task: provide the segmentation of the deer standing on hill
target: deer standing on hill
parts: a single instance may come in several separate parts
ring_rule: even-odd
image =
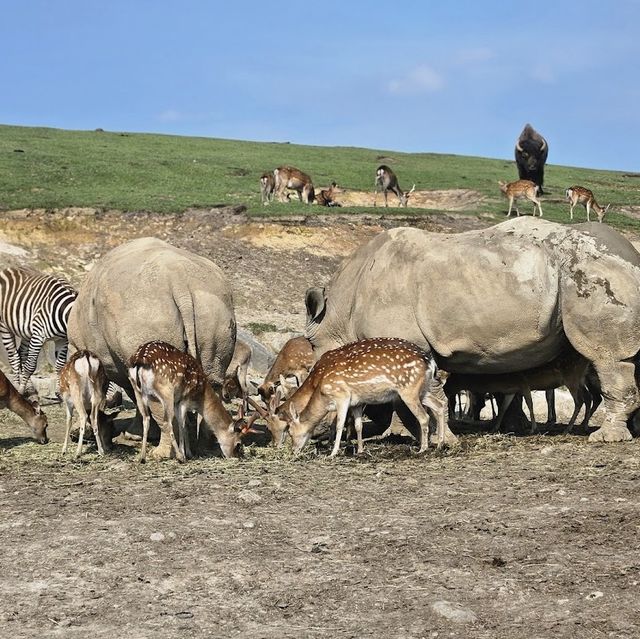
[[[287,429],[292,438],[294,451],[299,452],[311,436],[317,425],[325,420],[330,413],[336,412],[336,435],[331,457],[338,453],[347,414],[351,410],[354,417],[359,453],[363,451],[362,428],[362,413],[365,405],[387,403],[397,399],[401,399],[419,422],[421,429],[420,453],[429,447],[429,413],[436,419],[438,446],[443,443],[446,424],[446,400],[436,373],[437,369],[433,358],[414,344],[405,340],[394,338],[374,338],[352,343],[324,354],[318,361],[302,385],[278,410],[269,423],[270,429],[276,427],[277,435],[283,438]]]
[[[511,215],[512,208],[517,200],[524,198],[534,203],[533,215],[535,216],[536,206],[538,206],[540,218],[543,215],[540,201],[537,196],[540,187],[530,180],[518,180],[513,182],[507,183],[499,181],[500,190],[509,200],[509,209],[507,217]],[[518,216],[520,215],[516,202],[515,210]]]
[[[261,200],[262,204],[265,205],[269,203],[273,198],[274,193],[275,189],[275,177],[273,172],[265,172],[260,178]]]
[[[200,362],[166,342],[156,341],[141,345],[128,361],[128,375],[134,391],[138,408],[143,418],[143,436],[140,462],[146,461],[146,447],[151,414],[148,402],[154,400],[160,402],[163,412],[163,420],[160,427],[169,437],[177,460],[183,462],[191,454],[185,422],[187,411],[197,411],[204,424],[215,436],[225,457],[239,457],[241,452],[241,436],[252,431],[249,423],[244,423],[242,419],[235,422],[227,411],[209,383]],[[179,446],[174,433],[174,423],[177,427],[180,440]]]
[[[313,184],[310,177],[295,167],[287,166],[282,166],[274,169],[275,187],[275,192],[281,202],[286,200],[285,191],[287,189],[295,190],[298,193],[299,201],[309,204],[313,202],[315,198],[315,193]]]
[[[566,189],[565,193],[567,199],[570,203],[570,219],[573,220],[573,212],[574,208],[578,203],[585,207],[587,214],[587,221],[590,222],[590,210],[593,208],[597,215],[598,222],[602,222],[606,213],[610,206],[610,204],[605,207],[600,206],[596,201],[593,192],[585,187],[577,186],[573,186]]]
[[[95,354],[85,349],[74,353],[62,369],[60,375],[60,390],[66,410],[66,431],[62,451],[62,455],[66,453],[68,445],[74,409],[78,412],[80,423],[80,429],[76,457],[81,455],[87,419],[87,411],[90,415],[89,420],[94,433],[99,456],[104,454],[104,445],[99,426],[99,415],[104,409],[109,382],[107,378],[103,364]]]
[[[382,190],[386,208],[388,205],[388,191],[395,193],[398,198],[401,207],[407,207],[409,197],[415,191],[415,183],[410,191],[402,191],[399,186],[397,177],[393,171],[387,165],[381,165],[376,169],[374,200],[374,208],[376,205],[378,191]]]
[[[4,373],[0,372],[0,408],[7,408],[21,418],[31,429],[35,440],[41,444],[46,444],[48,440],[46,432],[48,424],[46,415],[41,410],[39,404],[35,403],[33,404],[26,400],[17,390],[9,380]]]

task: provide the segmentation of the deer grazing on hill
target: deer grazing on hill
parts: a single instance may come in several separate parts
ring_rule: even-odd
[[[380,189],[383,193],[386,208],[388,205],[387,197],[389,191],[393,192],[398,198],[401,207],[407,207],[409,197],[415,190],[415,183],[410,191],[403,191],[400,189],[397,177],[393,171],[387,165],[381,165],[376,169],[374,200],[374,208],[377,203],[377,194]]]
[[[531,390],[550,390],[565,385],[571,393],[575,408],[565,432],[570,432],[582,407],[586,403],[587,418],[589,413],[590,403],[585,395],[585,381],[590,362],[575,351],[569,351],[546,365],[523,371],[503,374],[464,374],[454,373],[449,376],[444,388],[447,397],[451,399],[462,390],[468,390],[477,393],[504,393],[504,399],[499,407],[498,414],[492,432],[498,432],[506,411],[516,394],[523,395],[530,413],[532,434],[536,432],[537,426],[535,419],[531,394]]]
[[[336,435],[331,457],[338,453],[343,430],[349,409],[353,414],[358,443],[358,453],[363,452],[362,427],[362,415],[365,405],[387,403],[399,398],[417,419],[421,427],[420,453],[429,447],[429,414],[437,421],[437,445],[443,444],[446,425],[446,400],[439,380],[436,376],[437,369],[433,358],[414,344],[405,340],[394,338],[375,338],[355,342],[326,353],[320,358],[300,388],[283,404],[272,412],[268,425],[274,437],[282,440],[287,429],[292,438],[294,451],[299,452],[308,441],[317,425],[326,420],[329,414],[336,412]]]
[[[282,166],[274,169],[275,187],[275,194],[281,202],[286,201],[285,190],[290,189],[297,192],[300,201],[309,204],[313,202],[315,198],[315,193],[313,184],[310,177],[295,167],[287,166]]]
[[[533,215],[535,216],[536,206],[538,207],[540,218],[543,215],[540,201],[537,196],[540,187],[530,180],[518,180],[513,182],[507,183],[499,181],[500,190],[509,200],[509,209],[507,217],[511,215],[512,208],[517,200],[524,198],[534,203]],[[518,216],[520,215],[516,202],[515,210]]]
[[[260,178],[261,201],[263,205],[268,204],[273,198],[274,193],[275,189],[275,177],[273,172],[265,172]]]
[[[81,455],[87,419],[87,412],[90,416],[89,420],[94,434],[99,455],[104,455],[103,433],[100,432],[100,415],[104,409],[109,382],[107,378],[103,364],[95,354],[85,349],[74,353],[62,369],[60,376],[60,390],[66,411],[66,431],[62,451],[62,455],[66,453],[68,445],[74,409],[78,412],[80,423],[80,429],[76,457]],[[103,413],[102,420],[106,418]]]
[[[295,377],[298,387],[302,384],[308,375],[315,361],[311,344],[306,337],[302,336],[290,339],[283,345],[263,382],[258,388],[258,392],[265,401],[269,401],[274,392],[277,385],[281,379],[291,376]]]
[[[185,422],[187,412],[196,411],[207,429],[214,434],[225,457],[238,457],[241,453],[241,437],[253,431],[250,424],[258,415],[253,416],[245,423],[243,417],[235,422],[227,411],[209,383],[200,362],[166,342],[155,341],[141,345],[128,361],[128,376],[134,390],[137,405],[143,419],[143,436],[140,462],[146,461],[146,447],[151,414],[149,404],[152,399],[160,402],[163,412],[163,419],[160,428],[169,436],[176,459],[182,462],[191,454]],[[175,424],[181,441],[179,446],[174,434]]]
[[[585,207],[587,214],[587,221],[590,222],[590,210],[592,209],[597,213],[598,222],[602,222],[606,213],[610,206],[610,204],[605,207],[600,206],[596,201],[593,192],[585,187],[577,186],[573,186],[566,189],[565,193],[567,199],[570,203],[570,219],[573,220],[573,212],[574,208],[578,203]]]
[[[31,429],[35,440],[42,445],[48,443],[47,432],[47,417],[41,410],[39,404],[35,403],[33,404],[26,400],[17,390],[9,380],[4,373],[0,372],[0,408],[7,408],[21,418]]]
[[[333,207],[340,207],[341,205],[335,201],[334,197],[338,190],[337,182],[333,181],[329,189],[324,189],[319,192],[316,197],[316,201],[318,205],[322,206]]]

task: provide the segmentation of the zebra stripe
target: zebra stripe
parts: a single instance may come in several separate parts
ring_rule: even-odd
[[[17,381],[19,391],[23,393],[29,379],[36,369],[38,356],[45,342],[51,339],[64,343],[56,358],[56,371],[59,373],[66,360],[68,347],[67,334],[67,324],[70,311],[77,296],[75,289],[66,281],[54,276],[43,274],[24,268],[8,268],[0,271],[0,336],[7,352],[14,377]],[[18,350],[16,338],[23,342]]]

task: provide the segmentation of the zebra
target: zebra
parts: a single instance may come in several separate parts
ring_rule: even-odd
[[[55,369],[58,376],[66,361],[68,349],[67,324],[70,311],[77,296],[77,291],[66,281],[60,278],[20,267],[14,267],[0,270],[0,337],[5,348],[18,389],[21,394],[25,392],[28,381],[35,371],[39,354],[45,342],[52,339],[56,342],[56,356]]]

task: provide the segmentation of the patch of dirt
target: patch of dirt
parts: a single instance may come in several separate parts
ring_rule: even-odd
[[[460,448],[417,456],[404,437],[368,444],[362,459],[345,454],[329,462],[326,448],[312,448],[295,460],[289,452],[254,445],[240,462],[205,456],[181,466],[173,462],[137,464],[138,444],[118,438],[113,454],[99,460],[90,446],[80,461],[59,458],[65,422],[61,406],[46,405],[51,443],[41,447],[31,441],[29,430],[14,414],[0,410],[0,626],[5,636],[82,638],[207,637],[279,638],[322,637],[464,637],[488,639],[636,637],[639,614],[640,561],[637,554],[640,465],[640,439],[624,445],[588,445],[585,435],[563,436],[559,425],[542,436],[486,436],[486,429],[454,424],[462,439]],[[292,203],[290,217],[250,221],[241,207],[186,212],[176,216],[83,209],[0,213],[0,265],[19,263],[62,274],[78,285],[97,259],[115,245],[150,234],[210,258],[220,265],[232,283],[239,326],[274,324],[276,337],[304,329],[304,292],[308,286],[325,284],[344,256],[384,228],[408,224],[439,231],[460,231],[489,225],[495,220],[453,213],[406,218],[368,215],[331,217]],[[564,399],[559,413],[564,420],[572,405]],[[119,417],[120,424],[133,415],[130,409]]]
[[[412,193],[409,199],[408,208],[416,208],[446,211],[460,211],[477,209],[486,198],[478,192],[468,189],[449,189],[447,190],[417,190]],[[363,191],[343,189],[339,189],[335,197],[336,201],[343,206],[361,206],[368,207],[377,205],[384,207],[384,196],[379,192],[376,196],[373,191]],[[398,207],[398,198],[392,193],[388,193],[388,204],[393,207]]]

